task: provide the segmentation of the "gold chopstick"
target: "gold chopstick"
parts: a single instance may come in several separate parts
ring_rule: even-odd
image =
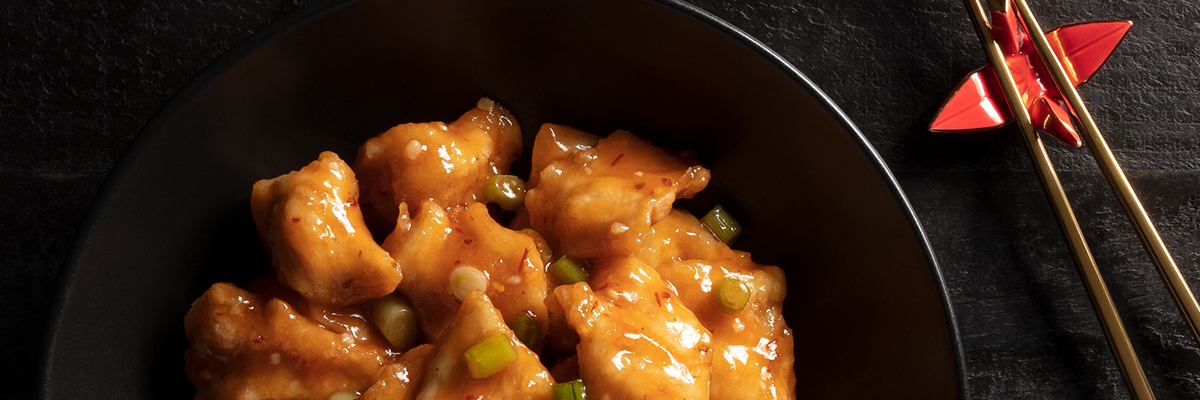
[[[992,66],[996,73],[1013,116],[1021,130],[1024,141],[1055,214],[1060,227],[1067,239],[1069,249],[1084,283],[1098,318],[1132,397],[1138,400],[1148,400],[1154,397],[1114,305],[1089,249],[1044,147],[1031,121],[1001,50],[992,36],[984,8],[977,0],[964,0]]]
[[[1024,19],[1033,43],[1039,54],[1047,66],[1055,82],[1074,110],[1083,129],[1083,136],[1090,149],[1132,223],[1170,292],[1176,304],[1189,326],[1195,339],[1200,343],[1200,330],[1197,325],[1200,321],[1200,305],[1190,289],[1140,202],[1074,86],[1067,77],[1065,70],[1051,49],[1040,27],[1029,8],[1026,0],[1014,0],[1018,10]]]

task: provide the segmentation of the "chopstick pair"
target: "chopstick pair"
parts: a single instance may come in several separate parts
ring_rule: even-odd
[[[1014,45],[1010,39],[1025,33],[1048,71],[1082,127],[1083,136],[1135,228],[1196,339],[1200,343],[1200,307],[1170,255],[1076,90],[1075,85],[1083,80],[1076,73],[1074,83],[1051,46],[1025,0],[989,0],[988,7],[995,16],[1004,16],[1024,26],[1023,30],[1011,32],[1012,36],[997,39],[993,34],[993,22],[989,23],[984,6],[977,0],[964,0],[1000,85],[1012,116],[1017,123],[1062,231],[1066,237],[1072,255],[1131,395],[1135,399],[1154,399],[1153,394],[1069,203],[1035,127],[1030,111],[1039,112],[1040,126],[1050,132],[1055,128],[1046,126],[1055,118],[1062,119],[1062,114],[1054,115],[1056,105],[1037,104],[1027,107],[1013,75],[1003,47],[1011,53]],[[1073,134],[1069,113],[1065,119],[1067,133]],[[1020,19],[1009,13],[1018,12]]]

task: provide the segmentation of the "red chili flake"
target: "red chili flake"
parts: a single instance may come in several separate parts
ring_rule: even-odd
[[[348,288],[353,285],[354,280],[355,279],[350,279],[341,284],[342,288]]]
[[[358,204],[355,198],[351,197],[346,201],[348,207],[354,207],[358,205]]]
[[[644,188],[645,187],[645,183],[643,182],[639,182],[634,186],[635,190],[640,190]]]
[[[216,312],[215,315],[218,316],[218,317],[223,315],[223,313],[221,312]]]
[[[616,164],[622,159],[625,154],[623,153],[621,153],[617,156],[616,156],[610,165],[615,167]]]
[[[252,340],[252,342],[258,344],[258,343],[262,343],[264,339],[262,336],[257,336],[256,338]]]
[[[294,223],[299,223],[301,220],[301,218],[295,217],[294,217],[290,220]]]
[[[662,178],[662,183],[665,184],[663,185],[668,187],[672,186],[672,181],[668,178]]]
[[[459,233],[463,233],[463,230],[460,228],[456,226],[455,228],[454,226],[454,231]]]
[[[362,250],[359,250],[358,253],[358,258],[362,258]]]
[[[474,241],[473,240],[469,238],[468,239],[464,239],[464,243],[469,245],[470,244]]]
[[[459,260],[455,260],[454,263],[454,265],[458,265],[462,262]]]
[[[659,307],[662,307],[662,296],[661,298],[662,293],[660,292],[656,292],[655,295],[655,300]]]
[[[528,256],[531,250],[527,247],[524,252],[519,263],[519,265],[523,265],[528,260]]]

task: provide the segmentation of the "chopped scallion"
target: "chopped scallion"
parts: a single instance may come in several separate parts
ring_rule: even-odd
[[[744,309],[751,295],[751,287],[745,282],[737,278],[727,278],[720,283],[715,293],[716,301],[719,308],[729,312],[736,312]]]
[[[526,194],[526,186],[524,181],[513,175],[492,175],[486,182],[484,186],[484,194],[487,200],[497,204],[505,210],[514,211],[522,205]]]
[[[570,285],[582,281],[586,281],[588,277],[587,273],[581,265],[566,255],[563,255],[549,267],[550,271],[555,275],[561,283]]]
[[[582,381],[577,379],[572,381],[554,384],[553,388],[554,400],[582,400],[587,398],[585,387]]]
[[[725,244],[731,244],[741,234],[742,227],[722,206],[718,205],[707,214],[700,220],[705,227],[712,231],[715,236]]]
[[[483,272],[476,268],[468,266],[460,266],[452,271],[450,275],[450,290],[459,301],[463,301],[467,295],[474,290],[478,290],[486,292],[488,283],[488,278]]]
[[[372,307],[372,320],[387,340],[400,351],[406,351],[416,345],[420,335],[415,311],[405,298],[395,292],[375,301]]]
[[[511,327],[514,333],[514,336],[529,348],[534,349],[540,337],[542,327],[541,323],[531,316],[527,314],[518,314]]]
[[[499,333],[484,340],[473,346],[464,352],[463,356],[471,376],[476,379],[481,379],[497,373],[510,363],[517,358],[517,353],[506,335]]]

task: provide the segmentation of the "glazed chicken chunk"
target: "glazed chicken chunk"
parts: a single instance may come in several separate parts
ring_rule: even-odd
[[[694,217],[677,209],[654,227],[646,246],[635,256],[656,268],[663,278],[677,290],[680,299],[712,333],[715,354],[713,359],[711,391],[711,399],[794,399],[793,336],[782,316],[782,302],[787,291],[783,273],[778,267],[758,265],[752,261],[748,253],[733,250],[719,240]],[[749,296],[742,310],[723,309],[715,299],[715,293],[728,278],[743,282],[749,290]]]
[[[396,231],[385,240],[383,247],[405,266],[405,278],[399,287],[419,311],[422,328],[431,341],[439,338],[459,308],[463,296],[472,289],[483,290],[508,322],[513,322],[520,314],[530,317],[542,326],[540,332],[545,332],[548,319],[545,303],[547,292],[546,276],[537,246],[530,236],[505,228],[494,221],[483,203],[452,207],[448,211],[432,201],[426,201],[415,216],[409,217],[406,204],[401,206]]]
[[[185,355],[187,376],[197,388],[196,399],[326,399],[336,392],[357,392],[369,387],[383,368],[396,361],[389,351],[389,345],[352,309],[332,309],[300,302],[290,303],[280,299],[248,292],[225,282],[214,285],[192,305],[184,320],[185,332],[191,344]],[[322,315],[329,318],[313,319],[310,315]]]
[[[592,269],[597,272],[590,281],[560,286],[554,290],[557,300],[565,308],[567,323],[578,332],[581,342],[577,345],[579,373],[584,382],[589,398],[606,399],[682,399],[701,400],[709,398],[710,368],[713,362],[711,334],[682,303],[654,269],[633,258],[601,259]]]
[[[399,266],[393,258],[377,244],[366,227],[356,199],[359,194],[354,172],[333,152],[323,152],[318,159],[300,170],[269,180],[260,180],[254,186],[251,196],[251,211],[260,236],[269,254],[274,271],[280,281],[315,302],[332,305],[345,305],[381,297],[393,291],[402,278]]]
[[[380,379],[359,397],[359,400],[414,400],[417,395],[418,386],[421,382],[424,375],[424,370],[433,346],[429,343],[411,349],[403,354],[396,363],[385,368]]]
[[[665,218],[676,198],[688,198],[705,187],[709,179],[709,171],[701,166],[690,156],[671,154],[625,131],[617,131],[602,139],[565,126],[544,124],[537,135],[532,153],[532,172],[529,191],[525,201],[530,225],[545,237],[556,252],[580,258],[627,256],[639,249],[651,225]]]
[[[404,203],[416,206],[429,199],[446,207],[480,201],[484,198],[482,186],[491,175],[508,173],[509,166],[522,150],[521,130],[512,115],[502,107],[485,97],[472,109],[450,124],[439,122],[401,124],[365,142],[359,149],[353,168],[358,174],[363,190],[361,201],[369,226],[375,234],[382,236],[390,232],[396,220],[398,205]]]
[[[422,400],[449,399],[524,399],[549,400],[553,398],[553,382],[549,372],[541,363],[537,355],[516,339],[498,310],[492,306],[488,296],[477,290],[469,292],[451,323],[431,351],[417,399]],[[516,354],[514,358],[489,375],[477,378],[472,375],[464,354],[477,345],[490,339],[506,342]]]

